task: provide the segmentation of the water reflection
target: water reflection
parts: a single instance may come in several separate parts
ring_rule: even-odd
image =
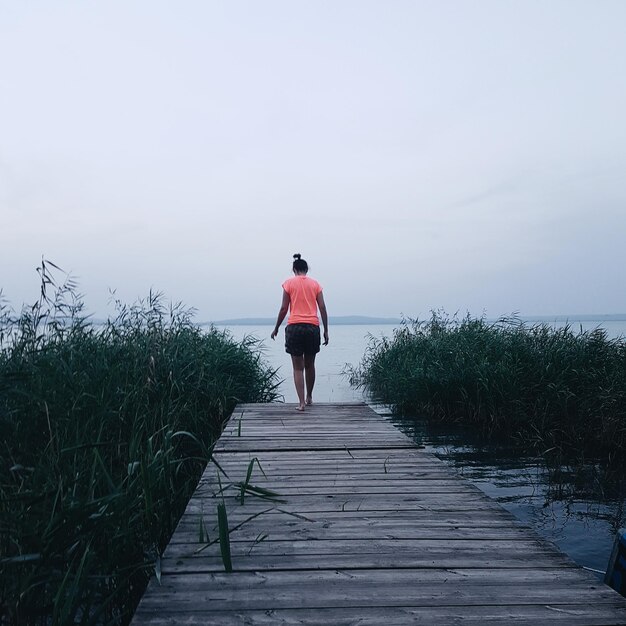
[[[606,569],[616,532],[625,522],[624,504],[626,497],[626,482],[624,474],[591,462],[549,466],[543,458],[529,454],[517,446],[489,439],[474,428],[432,422],[424,418],[402,418],[388,416],[394,424],[414,440],[439,457],[521,520],[533,527],[539,534],[555,544],[581,566],[602,572]]]

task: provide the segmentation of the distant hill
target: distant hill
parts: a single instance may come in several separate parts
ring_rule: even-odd
[[[329,316],[329,323],[332,325],[370,325],[381,324],[398,325],[402,322],[400,318],[375,317],[354,315],[352,316]],[[213,324],[220,326],[257,325],[274,325],[276,321],[276,317],[271,318],[241,318],[229,319],[203,323],[203,325]]]
[[[523,316],[519,319],[526,321],[551,322],[590,322],[621,321],[626,321],[626,314],[573,314],[569,315],[559,315]]]

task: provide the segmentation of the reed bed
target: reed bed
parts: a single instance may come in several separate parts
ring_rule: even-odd
[[[537,445],[540,450],[613,460],[623,459],[626,448],[626,343],[623,338],[609,339],[603,329],[576,332],[571,326],[555,328],[545,324],[528,325],[516,318],[504,319],[491,323],[481,318],[451,318],[444,313],[434,313],[428,321],[408,320],[389,338],[372,338],[361,364],[349,372],[351,384],[366,388],[373,399],[393,406],[402,415],[419,415],[474,424],[491,433],[503,433]]]
[[[129,307],[117,302],[116,315],[102,324],[93,324],[83,312],[83,303],[71,279],[57,286],[49,263],[41,263],[41,298],[15,315],[5,303],[0,310],[0,600],[2,624],[127,624],[148,580],[176,524],[210,456],[211,445],[237,402],[273,401],[277,395],[277,374],[263,362],[258,345],[251,338],[240,343],[214,328],[203,329],[192,323],[192,312],[180,306],[166,306],[160,293]]]

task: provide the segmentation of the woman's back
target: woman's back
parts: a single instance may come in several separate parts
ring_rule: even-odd
[[[300,323],[313,324],[319,326],[319,320],[317,314],[317,296],[322,290],[321,285],[315,280],[305,275],[297,275],[286,280],[282,286],[285,291],[289,296],[290,300],[290,314],[287,324],[293,324]]]

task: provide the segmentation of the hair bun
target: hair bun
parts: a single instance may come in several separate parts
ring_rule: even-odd
[[[301,259],[301,254],[294,254],[293,257],[294,259],[299,260]]]

